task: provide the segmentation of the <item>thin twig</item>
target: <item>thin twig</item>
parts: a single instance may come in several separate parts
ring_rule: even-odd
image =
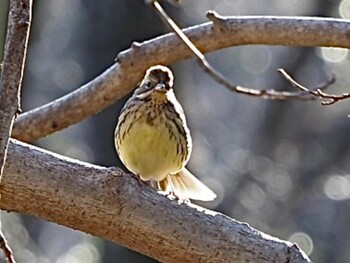
[[[164,0],[162,1],[167,2],[171,4],[172,5],[176,6],[181,4],[182,2],[182,0]],[[145,0],[145,2],[147,5],[151,4],[152,1],[153,3],[153,0]]]
[[[296,92],[280,91],[269,89],[258,90],[235,85],[228,80],[219,72],[212,67],[205,57],[169,16],[157,0],[145,0],[146,4],[147,4],[154,8],[161,19],[170,29],[176,33],[176,34],[195,56],[197,62],[205,72],[217,82],[221,84],[227,88],[231,91],[247,95],[261,97],[265,99],[280,99],[280,100],[292,98],[301,99],[311,100],[316,98],[313,96],[309,96],[310,92],[307,91],[303,92]],[[334,77],[331,78],[321,85],[326,88],[330,85],[335,81]],[[211,12],[209,17],[217,19],[218,15],[214,12]],[[293,80],[295,83],[297,82]]]
[[[335,104],[335,103],[345,99],[350,98],[350,93],[344,93],[339,95],[335,95],[326,93],[323,91],[324,87],[319,87],[315,90],[311,90],[302,85],[297,82],[286,72],[282,69],[278,69],[278,70],[283,76],[286,80],[290,82],[293,86],[302,91],[312,95],[316,98],[324,99],[326,99],[321,102],[322,105],[330,105]],[[334,75],[333,77],[333,83],[335,80]]]
[[[13,257],[13,254],[11,249],[7,243],[5,239],[4,235],[1,230],[0,235],[0,248],[3,252],[8,263],[15,263],[15,261]]]
[[[4,54],[4,60],[1,74],[0,85],[0,141],[0,181],[6,160],[7,150],[12,127],[17,114],[20,112],[20,90],[22,83],[26,54],[30,28],[31,16],[31,8],[32,4],[31,0],[11,0],[10,2],[8,23]],[[10,248],[7,243],[2,231],[0,231],[0,249],[2,249],[8,262],[11,263],[15,262]]]

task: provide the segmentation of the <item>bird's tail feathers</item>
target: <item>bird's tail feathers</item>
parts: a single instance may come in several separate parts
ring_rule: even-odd
[[[165,179],[158,183],[158,187],[163,191],[167,192],[171,192],[180,199],[189,199],[205,201],[211,201],[216,198],[216,194],[208,187],[198,179],[190,172],[184,167],[181,171],[175,174],[167,175]]]

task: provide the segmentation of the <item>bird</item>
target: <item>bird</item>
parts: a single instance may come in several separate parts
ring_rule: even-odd
[[[151,185],[155,186],[160,191],[171,194],[180,200],[193,200],[210,201],[216,199],[216,194],[189,171],[185,167],[189,160],[192,150],[192,138],[187,124],[185,115],[182,107],[176,98],[173,87],[174,83],[174,77],[172,72],[168,67],[161,65],[157,65],[151,67],[147,70],[143,79],[135,90],[133,94],[125,104],[120,113],[115,131],[115,144],[116,150],[121,161],[127,169],[137,176],[143,181],[151,181]]]

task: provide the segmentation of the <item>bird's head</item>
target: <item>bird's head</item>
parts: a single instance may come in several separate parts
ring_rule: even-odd
[[[172,90],[174,77],[170,69],[164,66],[158,65],[149,68],[146,72],[145,76],[140,85],[138,89],[136,90],[134,95],[141,97],[146,97],[151,96],[153,100],[158,100],[166,99],[167,93]]]

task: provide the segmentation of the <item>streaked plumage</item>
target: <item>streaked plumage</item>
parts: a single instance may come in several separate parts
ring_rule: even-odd
[[[115,142],[117,151],[121,160],[128,169],[145,181],[154,181],[158,183],[158,187],[162,190],[172,192],[178,197],[182,199],[193,199],[206,201],[213,200],[216,196],[211,190],[197,179],[184,167],[188,162],[192,149],[192,139],[188,128],[183,110],[176,98],[172,88],[173,84],[173,76],[171,71],[166,67],[158,65],[148,69],[144,78],[141,83],[132,96],[126,103],[120,114],[115,134]]]

